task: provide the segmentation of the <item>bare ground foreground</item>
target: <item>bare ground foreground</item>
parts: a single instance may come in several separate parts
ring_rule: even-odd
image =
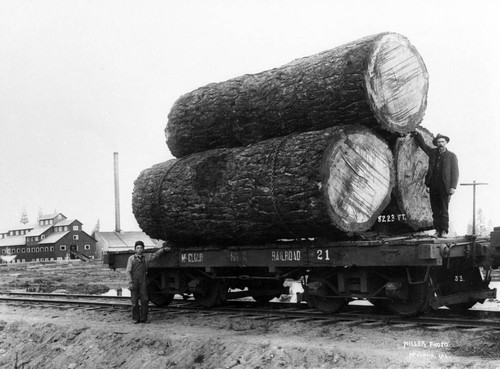
[[[0,368],[226,368],[484,368],[500,368],[500,338],[491,332],[475,334],[452,330],[437,332],[421,329],[398,331],[386,326],[376,328],[344,327],[333,325],[322,326],[314,323],[277,322],[212,316],[169,314],[159,317],[153,316],[150,324],[131,324],[130,312],[69,308],[65,310],[4,304],[0,305]],[[17,283],[29,283],[29,278],[46,279],[53,275],[71,291],[69,279],[60,281],[62,275],[69,275],[79,269],[82,276],[76,284],[109,284],[118,284],[123,277],[122,272],[111,272],[96,264],[83,266],[69,264],[58,269],[40,265],[36,268],[0,267],[0,286],[2,290]],[[46,271],[39,276],[34,270]]]

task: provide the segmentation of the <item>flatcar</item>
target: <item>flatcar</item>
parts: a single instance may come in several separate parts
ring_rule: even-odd
[[[150,267],[148,273],[148,290],[151,301],[158,306],[168,305],[176,294],[192,294],[201,305],[208,308],[221,304],[230,299],[251,296],[258,301],[268,301],[287,292],[283,285],[285,279],[302,280],[305,296],[310,305],[326,313],[338,312],[353,299],[365,299],[377,306],[382,306],[401,316],[413,316],[443,306],[462,312],[479,302],[496,297],[496,289],[489,289],[492,270],[500,265],[500,227],[496,227],[489,237],[468,236],[440,239],[424,236],[377,237],[351,241],[334,241],[323,239],[284,240],[266,244],[239,246],[171,247],[166,243],[163,248],[150,250],[146,253]],[[106,261],[111,268],[124,268],[132,251],[108,253]]]

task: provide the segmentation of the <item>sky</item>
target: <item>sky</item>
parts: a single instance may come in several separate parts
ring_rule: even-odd
[[[435,134],[442,133],[451,138],[448,148],[457,155],[460,167],[460,183],[483,182],[489,184],[477,188],[477,208],[482,208],[488,222],[500,226],[500,133],[498,113],[500,105],[500,42],[499,1],[387,1],[351,0],[347,1],[221,0],[186,1],[72,0],[0,0],[0,230],[18,224],[24,208],[31,222],[36,221],[39,210],[45,213],[60,212],[83,223],[84,230],[90,233],[99,219],[101,232],[115,230],[113,152],[119,152],[121,229],[127,231],[139,230],[131,209],[133,183],[143,169],[172,158],[165,142],[164,130],[170,109],[179,96],[207,84],[278,67],[298,58],[314,54],[372,34],[389,31],[405,35],[421,54],[429,73],[428,107],[422,125]],[[472,216],[472,187],[459,186],[450,206],[451,225],[457,233],[464,234]]]

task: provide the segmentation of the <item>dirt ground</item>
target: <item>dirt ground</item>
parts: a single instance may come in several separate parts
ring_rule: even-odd
[[[274,322],[213,316],[168,314],[164,316],[152,315],[150,324],[133,324],[129,311],[118,312],[90,309],[85,310],[21,307],[1,303],[0,308],[0,368],[98,368],[255,368],[500,368],[500,338],[492,332],[470,333],[454,330],[437,332],[421,329],[397,331],[387,326],[368,328],[283,321]],[[22,270],[14,271],[1,268],[0,279],[30,281]],[[97,274],[104,278],[107,271],[88,272],[89,278]],[[36,276],[32,268],[30,278],[47,278],[47,272]],[[109,280],[116,284],[120,277],[112,275]],[[47,266],[50,275],[61,276]],[[69,270],[74,271],[79,266],[72,266]]]
[[[497,337],[490,334],[472,335],[457,331],[431,332],[422,329],[400,332],[384,327],[370,329],[357,327],[323,326],[307,323],[255,321],[244,319],[195,316],[184,317],[176,314],[162,318],[153,316],[150,324],[131,324],[129,312],[104,313],[94,310],[58,310],[46,308],[15,307],[3,304],[0,308],[0,368],[226,368],[468,368],[500,368],[500,349]]]

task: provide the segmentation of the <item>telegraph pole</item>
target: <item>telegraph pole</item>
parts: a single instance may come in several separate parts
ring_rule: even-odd
[[[459,185],[464,186],[473,186],[473,214],[472,235],[474,238],[476,231],[475,217],[476,215],[476,186],[481,185],[488,185],[488,183],[476,183],[475,179],[473,182],[474,183],[462,183]]]

